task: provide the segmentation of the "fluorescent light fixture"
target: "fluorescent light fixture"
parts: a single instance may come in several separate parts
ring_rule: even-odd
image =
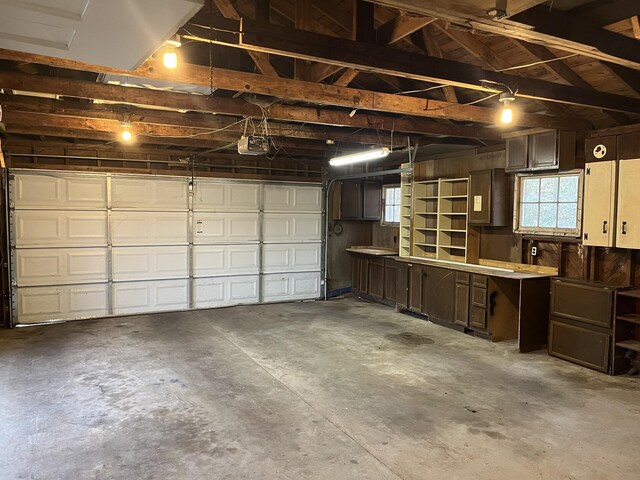
[[[357,153],[336,157],[330,160],[329,163],[332,166],[340,166],[368,161],[386,157],[390,154],[390,149],[386,147]]]

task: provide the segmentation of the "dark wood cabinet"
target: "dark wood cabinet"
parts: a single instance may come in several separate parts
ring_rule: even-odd
[[[405,265],[407,264],[398,264],[396,275],[396,304],[399,309],[404,309],[408,307],[409,301],[409,272],[410,268]],[[394,263],[397,263],[394,259]]]
[[[382,184],[378,182],[364,181],[363,184],[363,211],[362,216],[363,220],[380,220],[382,212]]]
[[[340,218],[344,220],[369,220],[378,221],[381,219],[382,205],[382,182],[356,180],[342,181],[341,194],[341,213]]]
[[[473,225],[490,226],[506,226],[510,224],[509,203],[509,184],[508,177],[504,169],[488,169],[486,170],[474,171],[469,173],[469,203],[468,207],[469,217],[468,222]]]
[[[621,287],[602,283],[562,278],[552,280],[551,289],[549,337],[548,354],[606,373],[612,373],[613,362],[611,356],[613,350],[615,303],[616,292]]]
[[[521,136],[517,136],[506,139],[506,153],[507,163],[506,170],[510,172],[526,171],[528,166],[528,159],[529,155],[528,150],[529,145],[528,136],[525,135]]]
[[[455,302],[454,323],[461,326],[468,326],[469,322],[469,304],[470,288],[468,284],[456,283],[455,298]]]
[[[576,167],[576,132],[548,130],[521,136],[511,137],[506,140],[507,172],[523,172],[543,170],[571,169]]]
[[[632,159],[640,158],[640,135],[636,132],[619,135],[617,138],[617,156],[619,160]]]
[[[423,274],[424,267],[417,265],[411,265],[409,268],[409,302],[408,309],[419,314],[422,310]]]
[[[368,261],[368,294],[377,299],[383,299],[384,294],[385,272],[385,258],[373,257]]]
[[[341,189],[341,219],[348,220],[357,220],[362,219],[363,211],[363,206],[362,181],[343,181]]]
[[[422,288],[423,292],[422,297],[422,313],[425,313],[429,318],[440,322],[449,323],[454,323],[455,307],[456,272],[452,270],[428,266],[424,270]]]

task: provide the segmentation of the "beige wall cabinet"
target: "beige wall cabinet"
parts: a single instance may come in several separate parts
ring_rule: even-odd
[[[640,190],[638,186],[640,183],[640,159],[634,159],[632,160],[621,160],[619,163],[619,184],[617,209],[616,246],[622,248],[629,248],[640,249]]]
[[[588,163],[585,169],[583,220],[583,244],[589,246],[613,247],[615,235],[615,211],[616,189],[616,161],[611,161]]]

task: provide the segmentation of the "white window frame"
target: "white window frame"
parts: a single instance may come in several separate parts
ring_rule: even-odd
[[[386,210],[386,204],[387,190],[396,188],[400,190],[401,195],[401,184],[383,184],[382,199],[382,205],[381,226],[400,226],[400,217],[397,222],[391,222],[387,221],[385,214]],[[398,210],[400,216],[401,214],[401,208],[402,198],[398,206]]]
[[[515,233],[530,235],[550,236],[581,237],[582,226],[583,193],[584,175],[584,171],[577,169],[568,171],[549,173],[516,174],[514,196],[514,219],[513,228]],[[571,229],[561,228],[537,227],[520,227],[520,220],[522,197],[522,180],[528,178],[559,178],[565,176],[575,176],[578,175],[578,188],[576,228]]]

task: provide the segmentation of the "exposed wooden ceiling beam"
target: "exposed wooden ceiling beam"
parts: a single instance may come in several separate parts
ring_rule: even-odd
[[[532,4],[543,3],[543,0],[509,1],[509,12],[512,16],[501,21],[495,21],[486,14],[488,9],[497,5],[495,1],[464,0],[456,2],[457,8],[451,8],[450,0],[432,0],[428,2],[421,0],[375,0],[376,3],[442,19],[478,30],[537,43],[593,58],[640,69],[640,53],[626,47],[628,38],[602,29],[592,29],[582,30],[583,26],[577,23],[579,19],[574,15],[563,12],[559,12],[563,19],[551,25],[538,23],[549,19],[545,14],[550,10],[547,6],[540,5],[530,8]],[[541,12],[541,18],[537,18],[537,12]],[[531,28],[535,24],[540,28]]]
[[[530,28],[535,32],[574,44],[584,46],[599,52],[604,56],[604,60],[634,68],[640,68],[640,50],[633,44],[634,40],[623,35],[606,30],[582,18],[572,14],[544,6],[539,5],[509,18],[509,22],[521,23]],[[640,8],[640,4],[636,1],[636,9]]]
[[[640,14],[640,3],[636,0],[596,0],[571,10],[570,9],[569,13],[585,20],[598,27],[602,27],[616,23],[623,20],[628,19]]]
[[[378,27],[377,32],[377,43],[380,45],[391,45],[398,42],[408,36],[433,22],[435,19],[430,17],[407,15],[400,15]]]
[[[184,64],[178,69],[168,72],[157,59],[150,59],[133,71],[126,71],[57,58],[0,49],[0,58],[100,73],[109,73],[195,85],[209,86],[210,82],[218,89],[266,95],[297,101],[328,105],[413,116],[456,120],[492,124],[497,122],[499,113],[498,109],[481,107],[474,105],[462,105],[408,96],[401,96],[351,88],[338,87],[280,78],[276,79],[262,75],[216,68],[212,69],[198,65]],[[590,124],[551,116],[525,113],[518,116],[514,126],[521,126],[573,130],[590,129]],[[96,98],[88,91],[85,98]],[[190,101],[185,99],[185,106],[176,108],[187,108]],[[14,79],[9,75],[5,79],[8,83]],[[59,87],[64,90],[64,80]],[[70,91],[69,96],[79,96]]]
[[[633,30],[634,36],[637,40],[640,40],[640,17],[637,15],[633,17],[631,17],[631,21]]]
[[[438,43],[435,37],[429,28],[430,27],[425,26],[421,31],[422,37],[427,54],[432,57],[443,58],[442,52]],[[457,96],[453,87],[449,86],[445,86],[443,89],[443,93],[447,101],[455,103],[459,103],[458,102]]]
[[[224,114],[258,118],[262,118],[262,111],[258,106],[242,100],[150,90],[76,80],[0,71],[0,88],[38,93],[51,94],[129,104],[157,107],[168,109]],[[425,135],[438,135],[468,138],[500,139],[499,129],[460,125],[448,125],[426,118],[397,118],[392,116],[360,112],[353,117],[349,116],[349,112],[323,108],[303,107],[273,104],[266,109],[270,119],[303,123],[392,131]],[[363,102],[347,105],[356,108]],[[195,72],[199,71],[201,67],[195,67]],[[160,68],[156,65],[148,68]]]
[[[440,83],[487,92],[500,90],[494,83],[508,85],[522,97],[632,113],[640,113],[640,100],[601,92],[589,91],[532,78],[526,78],[498,72],[489,71],[459,62],[431,57],[425,58],[420,55],[384,47],[375,47],[371,45],[308,32],[303,32],[273,25],[258,24],[254,22],[244,21],[242,27],[243,33],[236,44],[224,39],[215,43],[253,50],[275,53],[280,55],[334,64],[366,71],[399,76],[421,81]],[[296,38],[296,42],[290,42],[289,38]]]
[[[558,76],[569,84],[586,90],[593,89],[591,85],[575,72],[565,63],[557,58],[551,51],[544,46],[518,40],[512,40],[539,61],[543,61],[542,66],[548,71]],[[616,124],[622,124],[629,123],[631,119],[622,113],[603,110],[603,113],[613,120]],[[617,65],[615,67],[624,68]]]
[[[128,106],[124,109],[114,105],[97,105],[84,102],[48,99],[0,94],[0,102],[3,106],[7,121],[11,120],[12,112],[53,114],[78,118],[115,120],[121,122],[125,120],[133,124],[168,126],[179,128],[184,127],[201,130],[198,136],[208,131],[222,130],[232,139],[238,139],[243,134],[245,126],[237,117],[193,113],[183,114],[175,112],[134,108]],[[385,143],[390,142],[390,137],[374,133],[351,131],[336,127],[311,128],[304,125],[288,123],[269,122],[269,132],[274,137],[305,139],[340,142],[345,143],[371,145],[379,144],[382,137]],[[406,146],[406,136],[399,134],[394,136],[394,146]]]
[[[279,75],[271,63],[268,54],[257,52],[248,52],[261,73],[270,76],[278,77]],[[240,16],[230,0],[213,0],[216,6],[225,17],[226,18],[236,20],[240,20]]]

